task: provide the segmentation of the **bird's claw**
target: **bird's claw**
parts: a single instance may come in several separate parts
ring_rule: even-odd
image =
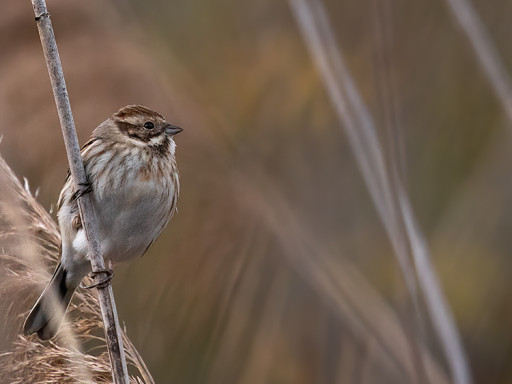
[[[82,288],[88,289],[99,288],[105,288],[109,284],[113,277],[114,273],[115,272],[111,269],[99,269],[101,270],[93,271],[90,273],[90,277],[94,280],[97,276],[104,275],[103,279],[99,281],[89,285],[85,285],[81,284]]]
[[[88,193],[92,192],[92,186],[90,182],[87,182],[83,183],[78,183],[79,189],[75,191],[72,197],[72,199],[73,201]]]

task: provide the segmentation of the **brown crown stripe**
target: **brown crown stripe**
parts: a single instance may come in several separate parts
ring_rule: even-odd
[[[144,116],[151,119],[159,118],[165,120],[163,116],[158,113],[143,106],[137,105],[130,105],[125,107],[123,107],[113,115],[119,119],[124,119],[130,117],[143,115]]]

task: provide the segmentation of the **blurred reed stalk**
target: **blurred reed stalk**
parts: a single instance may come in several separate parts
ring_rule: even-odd
[[[410,344],[402,322],[374,288],[350,261],[343,258],[335,259],[331,254],[330,250],[314,238],[307,226],[289,203],[261,170],[251,169],[251,181],[243,175],[239,176],[237,194],[243,201],[251,201],[251,216],[260,217],[264,227],[269,229],[283,247],[283,255],[289,259],[290,263],[333,309],[334,313],[345,321],[353,334],[375,349],[374,357],[383,365],[390,364],[405,374],[409,383],[414,382],[416,364],[414,360],[416,356],[411,357]],[[424,365],[430,382],[437,384],[450,383],[445,373],[426,346],[418,342],[416,347]],[[253,183],[255,179],[266,190],[263,195]]]
[[[53,91],[68,157],[69,167],[76,191],[83,190],[87,185],[87,179],[81,156],[79,145],[59,54],[49,14],[47,10],[45,0],[32,0],[35,16]],[[127,384],[129,380],[125,354],[123,346],[122,337],[111,284],[108,280],[107,283],[98,286],[99,299],[104,325],[108,350],[111,362],[113,378],[116,384]],[[91,263],[92,270],[96,277],[98,284],[101,280],[102,272],[106,272],[99,241],[98,227],[90,195],[86,193],[77,198],[80,215],[86,235]]]
[[[385,156],[377,136],[374,120],[365,105],[345,63],[335,38],[326,12],[321,0],[288,0],[292,9],[312,57],[317,65],[335,110],[344,129],[373,201],[386,230],[401,268],[407,288],[415,306],[420,321],[418,284],[421,289],[425,303],[438,338],[444,350],[454,381],[459,384],[470,384],[472,381],[466,358],[452,314],[440,287],[436,274],[432,265],[424,237],[415,219],[408,196],[398,175],[398,166],[390,160],[388,169]]]
[[[512,123],[512,82],[503,62],[477,13],[469,0],[446,0],[455,18],[466,35],[473,49],[477,59],[480,65],[492,87],[504,110],[510,123]]]

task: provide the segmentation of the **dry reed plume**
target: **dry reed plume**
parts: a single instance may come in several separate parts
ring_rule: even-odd
[[[56,263],[59,254],[60,236],[55,223],[47,212],[39,204],[27,189],[23,188],[4,160],[0,156],[0,266],[2,278],[0,284],[0,293],[3,299],[0,305],[3,334],[2,352],[0,356],[0,381],[7,383],[107,383],[112,382],[108,355],[106,351],[100,311],[95,293],[90,291],[82,290],[77,291],[70,308],[68,319],[74,319],[67,324],[56,340],[43,343],[36,336],[26,337],[20,335],[21,325],[34,298],[49,277],[47,270]],[[129,363],[132,367],[131,383],[153,383],[153,379],[136,350],[124,332],[123,337]]]

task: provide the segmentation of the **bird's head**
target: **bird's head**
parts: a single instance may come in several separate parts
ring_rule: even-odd
[[[176,126],[168,123],[162,115],[143,106],[137,105],[129,105],[122,108],[114,114],[107,120],[108,124],[108,137],[114,134],[117,139],[127,142],[128,141],[136,145],[142,146],[146,145],[153,146],[159,146],[165,144],[168,140],[172,141],[172,137],[182,131],[182,128]],[[104,127],[98,127],[101,133],[106,133]]]

